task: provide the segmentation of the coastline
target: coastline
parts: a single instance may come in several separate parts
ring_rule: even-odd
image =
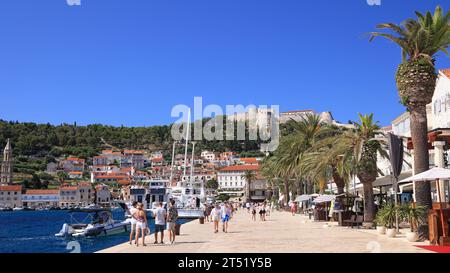
[[[181,235],[177,237],[175,245],[153,245],[153,234],[146,238],[147,247],[129,245],[128,242],[98,251],[95,253],[356,253],[431,253],[428,251],[414,246],[428,244],[424,243],[411,243],[401,236],[393,239],[377,234],[375,230],[361,230],[335,226],[334,222],[329,225],[325,222],[311,222],[307,217],[299,215],[293,216],[286,212],[273,212],[268,218],[266,222],[256,221],[251,221],[250,216],[246,211],[241,210],[231,219],[228,234],[221,231],[217,235],[213,233],[212,223],[199,224],[199,221],[195,220],[181,226]]]

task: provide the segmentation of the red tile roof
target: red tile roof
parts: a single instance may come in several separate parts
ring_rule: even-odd
[[[258,163],[258,160],[255,158],[240,158],[239,160],[247,164],[251,164]]]
[[[69,157],[65,160],[70,161],[72,161],[85,162],[85,159],[78,158],[74,157]]]
[[[131,181],[129,180],[118,180],[118,183],[121,185],[130,185],[131,183]]]
[[[9,185],[7,186],[0,186],[0,191],[20,191],[22,190],[22,186],[20,185]]]
[[[227,171],[245,171],[249,170],[254,171],[258,171],[260,167],[258,166],[260,165],[233,165],[235,166],[231,166],[225,167],[219,170],[220,172]]]
[[[100,174],[102,173],[95,175],[94,179],[95,178],[106,178],[119,179],[128,178],[128,175],[124,174]]]
[[[26,195],[36,195],[53,194],[59,194],[59,189],[29,189],[31,190],[26,190]]]
[[[439,71],[442,72],[446,77],[450,79],[450,69],[443,69]]]
[[[59,189],[62,190],[69,190],[74,191],[78,190],[78,187],[76,186],[63,186]]]
[[[124,150],[124,152],[122,153],[127,154],[144,154],[144,151],[140,150]]]

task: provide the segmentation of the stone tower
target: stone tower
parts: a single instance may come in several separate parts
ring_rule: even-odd
[[[13,164],[12,149],[10,139],[8,139],[4,150],[3,157],[3,161],[1,167],[1,171],[0,184],[12,184],[13,180],[12,181],[13,175]]]

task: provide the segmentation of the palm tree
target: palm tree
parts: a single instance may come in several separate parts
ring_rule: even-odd
[[[276,181],[281,181],[285,196],[285,204],[289,203],[289,196],[291,183],[296,179],[305,179],[309,177],[301,172],[301,161],[304,155],[315,143],[317,141],[330,134],[331,130],[329,126],[325,126],[321,121],[320,116],[307,114],[301,121],[291,121],[291,131],[289,135],[283,137],[278,148],[273,155],[263,163],[263,169],[266,169],[265,174],[270,173],[272,177],[276,177]]]
[[[344,162],[349,162],[355,166],[349,167],[348,170],[355,170],[358,178],[363,185],[364,199],[364,222],[373,222],[375,215],[374,197],[373,188],[373,183],[376,179],[378,173],[377,162],[377,157],[378,153],[383,157],[388,157],[385,147],[384,141],[376,138],[377,136],[382,135],[380,128],[377,123],[373,121],[373,114],[367,115],[359,115],[360,122],[353,122],[355,129],[351,131],[346,132],[338,137],[340,141],[336,141],[336,149],[341,152],[344,152],[342,156]]]
[[[425,14],[416,11],[417,20],[409,19],[400,25],[390,23],[377,25],[377,29],[388,29],[396,34],[372,32],[371,41],[376,37],[383,37],[388,39],[400,46],[402,51],[403,61],[399,66],[396,75],[397,88],[402,102],[407,108],[410,113],[411,133],[414,149],[414,168],[415,173],[420,173],[429,169],[429,154],[428,149],[426,105],[432,102],[432,99],[435,88],[437,76],[435,66],[435,56],[441,51],[448,55],[447,49],[450,43],[450,10],[444,15],[442,8],[438,6],[435,10],[434,15],[429,12]],[[416,204],[430,208],[432,203],[429,183],[418,183],[415,187]]]
[[[332,135],[328,136],[317,142],[311,147],[302,159],[301,167],[303,173],[308,173],[310,177],[314,178],[319,177],[319,179],[327,179],[325,180],[333,179],[333,181],[336,185],[338,194],[343,194],[347,182],[350,175],[350,165],[345,159],[343,154],[346,152],[347,147],[339,146],[337,142],[340,141],[339,137],[344,131],[339,128],[333,128]]]
[[[246,170],[242,176],[240,177],[246,181],[246,189],[245,193],[246,199],[245,197],[247,203],[248,202],[250,201],[250,194],[251,184],[255,179],[256,181],[256,174],[254,171],[250,170]]]

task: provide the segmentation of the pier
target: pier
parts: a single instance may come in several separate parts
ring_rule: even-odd
[[[146,237],[147,247],[131,245],[127,242],[116,246],[99,251],[99,253],[312,253],[426,253],[431,253],[415,246],[419,245],[427,245],[427,242],[411,243],[401,234],[396,238],[388,238],[383,235],[378,235],[375,230],[352,229],[338,226],[334,223],[316,222],[310,221],[307,216],[298,215],[294,216],[286,212],[272,212],[265,222],[260,221],[257,214],[257,221],[251,221],[251,215],[242,209],[230,220],[228,233],[224,233],[220,230],[217,234],[213,233],[213,224],[206,222],[202,226],[197,219],[181,226],[181,235],[176,237],[176,245],[154,245],[154,235],[152,234]],[[169,241],[167,230],[165,236],[165,242]]]

